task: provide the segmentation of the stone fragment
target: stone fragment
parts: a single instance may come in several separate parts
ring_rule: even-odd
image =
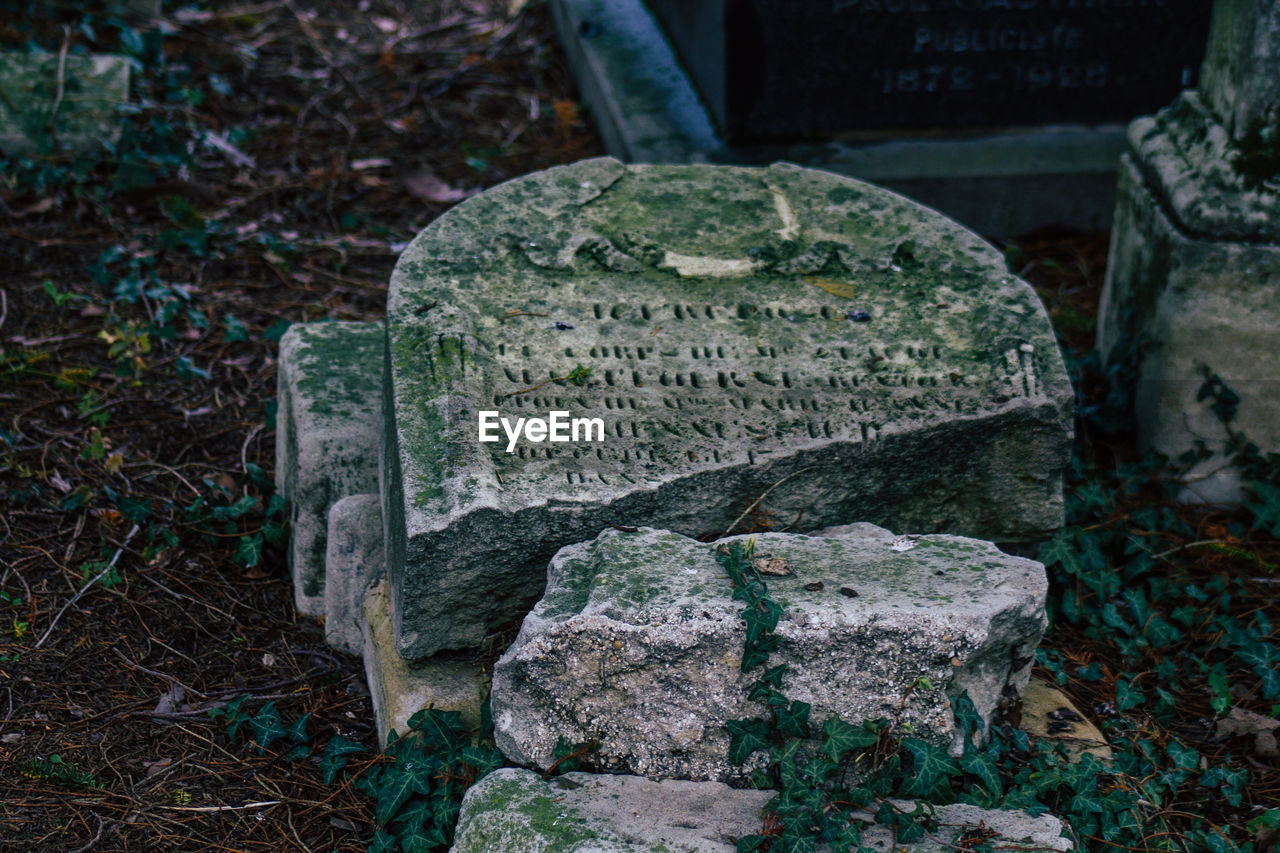
[[[369,588],[363,604],[364,662],[380,744],[385,744],[391,729],[403,734],[408,728],[408,720],[417,711],[432,707],[460,713],[463,726],[477,731],[481,724],[481,706],[484,700],[488,679],[482,669],[468,661],[438,658],[414,664],[407,663],[395,650],[385,579]]]
[[[1087,753],[1104,762],[1111,762],[1113,758],[1112,750],[1103,734],[1064,693],[1049,683],[1033,677],[1028,683],[1022,698],[1020,728],[1035,737],[1061,742],[1070,759],[1078,760]]]
[[[384,359],[384,328],[381,323],[339,322],[292,325],[280,341],[277,400],[276,489],[289,501],[292,527],[290,554],[296,605],[301,613],[316,616],[326,613],[324,590],[326,543],[329,507],[345,496],[378,492],[378,454],[380,430],[380,389]]]
[[[749,506],[801,531],[857,519],[924,532],[943,531],[1008,542],[1042,538],[1062,524],[1061,472],[1067,460],[1072,394],[1047,317],[1030,287],[1007,273],[1002,256],[970,231],[897,195],[850,179],[784,164],[764,168],[627,166],[605,157],[513,180],[456,206],[426,229],[403,254],[393,274],[388,303],[390,360],[383,477],[389,575],[399,651],[410,659],[477,644],[493,629],[521,617],[542,591],[546,562],[560,546],[593,538],[609,524],[661,526],[692,537],[725,533]],[[561,443],[531,429],[512,442],[494,425],[491,442],[480,442],[481,411],[506,419],[597,418],[604,430]]]
[[[640,777],[570,773],[545,781],[528,770],[504,768],[483,777],[465,796],[451,853],[537,853],[552,850],[568,853],[634,853],[662,851],[669,853],[734,853],[737,838],[762,831],[761,810],[776,792],[733,789],[718,783],[669,780],[657,783]],[[956,848],[956,842],[964,832],[983,826],[995,835],[983,839],[991,843],[1047,851],[1067,851],[1074,848],[1061,821],[1049,814],[1032,817],[1022,812],[987,810],[965,805],[936,806],[937,831],[912,844],[894,844],[889,828],[870,824],[863,832],[863,845],[879,853],[942,853]],[[827,846],[818,846],[820,853],[829,853]]]
[[[517,639],[495,666],[491,700],[497,746],[514,763],[549,768],[557,741],[600,743],[599,759],[607,770],[659,777],[743,782],[755,764],[729,765],[727,720],[766,716],[766,706],[746,699],[760,672],[740,672],[746,631],[725,570],[716,562],[714,546],[665,531],[643,528],[634,533],[606,530],[596,540],[563,548],[551,562],[546,595],[526,618]],[[873,525],[859,524],[825,531],[822,538],[780,533],[755,536],[755,554],[784,559],[795,574],[767,579],[770,595],[785,609],[776,630],[782,641],[769,664],[790,663],[780,689],[790,698],[810,703],[815,731],[832,715],[852,723],[883,718],[909,726],[914,734],[958,751],[962,747],[949,700],[965,691],[988,722],[1002,698],[1022,692],[1045,623],[1046,576],[1040,563],[1006,555],[987,542],[945,535],[898,537]]]
[[[379,495],[367,494],[342,498],[331,507],[328,516],[324,593],[325,639],[330,647],[354,655],[361,654],[365,645],[361,607],[369,583],[385,573],[384,538]]]
[[[116,109],[129,100],[130,63],[126,57],[104,54],[86,56],[73,54],[0,52],[0,149],[10,156],[21,156],[48,144],[53,151],[83,150],[96,146],[100,140],[115,141],[120,132]]]

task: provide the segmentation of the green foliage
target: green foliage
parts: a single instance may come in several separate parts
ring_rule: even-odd
[[[92,775],[73,764],[65,761],[56,753],[45,759],[36,758],[24,761],[17,767],[22,775],[32,779],[51,782],[58,785],[66,787],[95,789],[103,787]]]
[[[375,813],[380,828],[369,849],[411,853],[446,850],[451,842],[462,797],[474,782],[502,764],[502,757],[489,740],[477,741],[467,736],[458,714],[432,708],[417,712],[409,720],[409,731],[402,737],[391,731],[383,756],[391,763],[379,763],[353,781],[353,785],[375,799]]]

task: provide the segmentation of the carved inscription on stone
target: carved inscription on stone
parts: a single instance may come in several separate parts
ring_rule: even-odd
[[[796,168],[630,167],[602,159],[521,179],[457,208],[421,236],[396,268],[390,304],[386,496],[393,596],[402,615],[399,646],[410,657],[478,642],[496,625],[518,617],[540,590],[547,559],[564,544],[592,537],[608,524],[652,524],[696,536],[723,533],[766,491],[753,519],[801,530],[859,520],[1005,539],[1033,538],[1060,524],[1060,473],[1065,457],[1070,392],[1044,313],[1029,287],[1006,274],[996,251],[949,220],[884,191],[824,173]],[[512,423],[560,413],[604,422],[603,441],[548,441],[544,429],[516,441],[479,442],[476,428],[481,410]]]

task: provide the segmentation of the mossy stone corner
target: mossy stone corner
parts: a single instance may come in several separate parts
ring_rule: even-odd
[[[399,651],[410,659],[477,644],[496,627],[521,617],[542,592],[546,563],[561,546],[593,538],[610,523],[659,526],[691,537],[726,531],[747,505],[772,488],[763,509],[804,531],[858,519],[916,532],[942,531],[1000,541],[1043,539],[1062,523],[1061,473],[1067,461],[1072,393],[1047,317],[1031,288],[1006,272],[1003,257],[980,238],[930,209],[858,181],[799,167],[629,166],[604,157],[519,178],[458,205],[427,228],[403,254],[393,274],[388,302],[389,369],[382,478],[390,587]],[[557,410],[603,422],[602,441],[569,443],[478,441],[479,414],[487,409],[513,422]]]
[[[292,533],[289,556],[297,608],[306,615],[325,615],[325,567],[329,509],[343,497],[378,492],[378,459],[380,436],[380,403],[385,347],[384,324],[371,322],[293,324],[281,339],[277,385],[276,489],[290,502]]]
[[[546,594],[526,618],[517,639],[495,666],[491,699],[496,743],[511,762],[548,769],[557,743],[600,742],[597,760],[609,771],[661,777],[746,783],[755,765],[730,765],[728,720],[764,716],[767,708],[746,698],[758,674],[740,672],[746,630],[729,579],[715,557],[715,546],[665,531],[642,528],[633,533],[607,529],[594,541],[562,548],[550,565]],[[769,664],[790,663],[782,688],[789,698],[811,704],[814,730],[833,715],[855,724],[884,717],[958,754],[964,745],[952,717],[951,700],[965,693],[988,723],[1002,701],[1022,694],[1046,621],[1047,580],[1041,563],[1004,554],[988,542],[946,535],[898,537],[874,525],[856,524],[809,535],[765,534],[754,537],[756,560],[777,560],[791,575],[765,577],[772,597],[784,610],[775,632],[782,640]]]
[[[95,146],[100,140],[115,141],[119,136],[118,108],[129,101],[130,62],[126,57],[104,54],[86,56],[70,54],[60,58],[59,54],[42,52],[22,53],[0,51],[0,150],[12,157],[25,155],[47,145],[54,151],[81,150]]]
[[[734,789],[716,782],[654,781],[635,776],[570,773],[548,780],[526,770],[508,768],[495,771],[476,783],[464,797],[452,853],[542,853],[549,850],[558,853],[734,853],[736,838],[761,832],[761,810],[776,792]],[[1074,848],[1060,820],[1050,815],[1031,816],[1020,812],[988,810],[966,805],[936,806],[937,833],[910,844],[895,844],[890,828],[873,824],[863,831],[863,846],[877,853],[939,853],[957,849],[956,842],[967,832],[984,826],[984,842],[999,846],[1046,851],[1068,851]],[[899,802],[908,811],[914,804]]]

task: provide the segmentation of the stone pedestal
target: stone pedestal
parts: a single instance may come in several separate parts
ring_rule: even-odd
[[[1239,474],[1223,467],[1227,430],[1200,391],[1208,375],[1215,374],[1242,398],[1231,426],[1265,450],[1280,450],[1280,72],[1280,5],[1272,0],[1226,0],[1217,4],[1201,93],[1188,92],[1155,116],[1138,119],[1129,128],[1129,151],[1122,159],[1115,229],[1099,321],[1098,346],[1109,360],[1134,359],[1137,370],[1134,404],[1141,446],[1175,458],[1202,445],[1216,454],[1191,468],[1186,498],[1218,502],[1240,499]]]

